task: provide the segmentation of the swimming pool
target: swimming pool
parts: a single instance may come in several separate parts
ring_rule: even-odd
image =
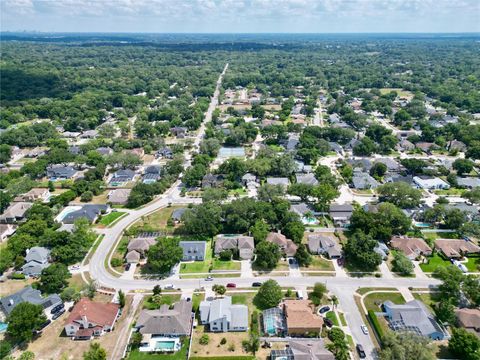
[[[431,227],[431,224],[419,222],[415,222],[414,225],[415,227],[422,228],[427,228]]]
[[[161,351],[174,351],[176,342],[174,340],[172,341],[167,341],[163,340],[161,341],[157,341],[156,344],[155,349]]]
[[[0,333],[5,332],[8,326],[8,324],[6,323],[0,322]]]

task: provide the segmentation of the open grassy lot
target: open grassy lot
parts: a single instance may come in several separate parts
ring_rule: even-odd
[[[410,98],[408,97],[413,97],[413,93],[409,91],[398,88],[383,88],[379,90],[382,95],[387,94],[393,91],[397,92],[398,96],[403,97]]]
[[[445,196],[451,195],[452,196],[460,196],[466,191],[465,189],[451,188],[449,189],[439,189],[434,191],[434,192],[436,195]]]
[[[447,239],[459,239],[460,237],[458,233],[454,232],[425,232],[421,233],[424,235],[426,241],[440,239],[440,238]]]
[[[383,292],[373,293],[365,297],[363,301],[367,311],[371,310],[376,311],[381,311],[381,304],[386,301],[389,300],[396,304],[404,304],[405,300],[401,294],[396,292],[391,293]]]
[[[313,270],[330,271],[334,271],[334,266],[332,262],[332,261],[326,259],[318,255],[313,255],[312,258],[312,263],[307,267],[301,267],[301,270]]]
[[[126,215],[127,213],[125,212],[117,211],[113,211],[106,215],[101,217],[101,218],[98,222],[99,225],[103,227],[107,227],[113,223],[118,219]]]
[[[86,284],[83,280],[81,274],[74,274],[69,280],[69,287],[73,287],[76,291],[81,291],[84,287]]]
[[[182,206],[170,206],[172,207],[167,207],[154,212],[138,221],[134,226],[145,227],[152,230],[158,230],[173,229],[167,226],[167,222],[170,218],[174,210],[179,208]]]
[[[17,280],[9,279],[2,283],[0,283],[0,297],[1,297],[12,294],[16,292],[33,283],[34,281],[33,279],[29,278],[30,279]]]
[[[214,259],[212,264],[213,266],[213,270],[232,270],[232,271],[241,269],[241,263],[238,261],[225,261],[218,259]]]
[[[443,267],[451,265],[450,261],[443,259],[438,253],[434,253],[433,255],[427,258],[428,262],[429,263],[424,263],[420,264],[421,269],[425,272],[434,272],[437,267]]]
[[[182,346],[180,350],[174,353],[170,354],[153,354],[145,353],[141,352],[137,349],[130,352],[128,358],[130,360],[185,360],[187,356],[188,349],[190,341],[189,338],[183,338],[182,341]]]

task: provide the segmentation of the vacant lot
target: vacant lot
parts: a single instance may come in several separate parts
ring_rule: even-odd
[[[151,230],[158,230],[173,229],[167,226],[167,222],[170,218],[174,210],[180,208],[180,206],[173,206],[171,207],[163,208],[147,216],[136,222],[134,226],[145,227]]]
[[[312,263],[307,267],[301,267],[301,270],[314,271],[314,270],[327,271],[334,271],[334,267],[332,261],[326,259],[318,255],[314,255],[313,257],[312,255]]]
[[[192,350],[190,356],[198,357],[209,356],[242,356],[249,355],[249,353],[245,352],[242,347],[242,341],[248,339],[248,332],[236,332],[216,333],[204,332],[204,326],[197,326],[192,335]],[[201,345],[199,341],[203,334],[208,334],[209,341],[207,345]],[[220,343],[224,337],[225,339],[225,344],[221,345]]]

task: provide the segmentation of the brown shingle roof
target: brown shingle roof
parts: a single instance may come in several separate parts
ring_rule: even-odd
[[[480,247],[474,244],[473,242],[461,239],[437,239],[435,242],[435,248],[444,253],[448,257],[457,258],[462,256],[462,254],[476,253],[480,253]]]
[[[415,257],[421,254],[427,254],[425,255],[431,254],[431,248],[427,245],[423,239],[419,238],[412,238],[405,236],[393,236],[391,239],[390,244],[392,248],[402,251],[407,257]]]
[[[304,328],[307,331],[313,328],[317,328],[320,330],[323,324],[323,319],[312,311],[314,311],[309,300],[284,300],[284,310],[288,329],[300,329]]]
[[[464,308],[466,309],[460,309],[456,311],[457,318],[459,323],[462,327],[468,328],[479,329],[476,331],[480,331],[480,309],[468,309]]]
[[[293,241],[289,239],[284,235],[280,233],[276,232],[271,232],[267,235],[266,240],[268,241],[276,244],[287,254],[285,255],[291,256],[295,255],[296,252],[298,247]]]
[[[81,320],[83,316],[86,316],[88,321],[99,326],[112,325],[117,315],[119,308],[119,304],[109,303],[104,303],[94,302],[86,298],[82,298],[74,307],[67,320],[67,324],[72,323],[78,320]]]

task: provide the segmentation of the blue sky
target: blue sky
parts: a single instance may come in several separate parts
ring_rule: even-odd
[[[242,33],[271,32],[290,33],[294,32],[323,33],[392,32],[480,32],[480,0],[0,0],[0,30],[5,31],[83,32],[194,32],[221,33],[227,32]]]

